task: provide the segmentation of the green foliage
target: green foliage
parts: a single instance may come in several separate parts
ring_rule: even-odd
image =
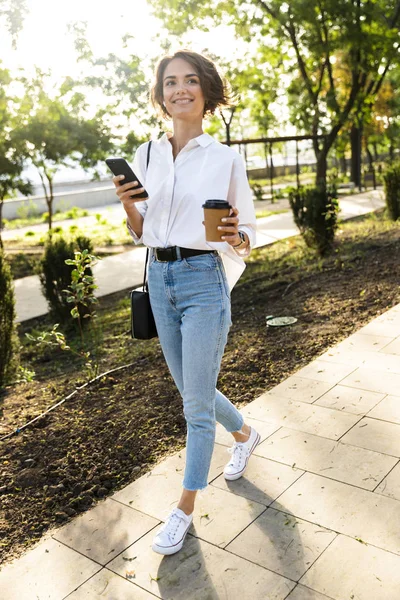
[[[0,248],[0,389],[10,382],[18,367],[19,357],[19,345],[16,332],[15,319],[15,302],[12,275],[9,267],[5,259],[4,252]]]
[[[73,81],[67,89],[64,84],[58,89],[49,92],[49,77],[37,69],[33,78],[21,77],[19,81],[25,87],[25,94],[20,101],[18,109],[18,125],[14,132],[14,137],[24,156],[28,158],[37,170],[40,176],[49,214],[48,222],[50,230],[52,226],[54,191],[53,186],[54,178],[61,166],[71,166],[71,162],[79,164],[83,169],[95,169],[99,161],[109,155],[113,148],[111,128],[106,123],[104,110],[99,111],[91,118],[87,118],[87,103],[84,95],[73,89]]]
[[[72,319],[71,314],[71,308],[64,291],[70,284],[74,265],[66,264],[67,260],[75,259],[75,250],[82,252],[86,249],[90,254],[93,249],[90,239],[82,236],[77,237],[75,240],[68,240],[61,236],[47,240],[41,265],[41,272],[39,276],[43,292],[49,306],[50,313],[54,319],[63,323],[71,323]],[[90,309],[84,304],[78,304],[78,310],[81,318],[90,313]],[[91,270],[88,269],[87,275],[92,276]]]
[[[388,166],[383,176],[384,180],[385,198],[386,204],[390,218],[395,221],[400,218],[400,163],[399,161]]]
[[[0,23],[4,21],[7,29],[11,36],[12,44],[14,50],[17,46],[17,41],[18,35],[22,29],[24,19],[27,13],[27,4],[26,0],[0,0]]]
[[[292,188],[289,193],[289,200],[293,213],[295,222],[308,246],[317,250],[318,254],[322,256],[326,254],[332,249],[335,232],[337,228],[337,223],[339,206],[335,187],[326,188],[325,186],[313,187],[309,186],[305,186],[298,189]]]

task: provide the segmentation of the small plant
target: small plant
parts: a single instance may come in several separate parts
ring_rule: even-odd
[[[37,217],[39,213],[39,212],[38,208],[36,204],[33,200],[29,200],[29,202],[25,202],[17,209],[16,213],[19,218],[25,220],[31,217]]]
[[[10,268],[5,259],[3,248],[0,248],[0,389],[6,385],[12,378],[15,374],[18,368],[19,358],[19,345],[15,323],[15,301],[12,274]]]
[[[318,254],[322,257],[332,249],[335,232],[337,228],[337,221],[339,208],[336,189],[334,186],[328,187],[323,186],[315,187],[305,186],[298,189],[293,188],[289,193],[289,200],[293,213],[295,222],[308,246],[317,250]]]
[[[384,181],[385,197],[386,204],[389,216],[391,220],[395,221],[400,218],[400,162],[396,162],[388,166],[383,176]]]
[[[89,250],[75,251],[74,259],[66,259],[65,264],[75,267],[71,273],[71,282],[66,290],[62,290],[66,295],[66,301],[74,306],[70,312],[72,317],[78,321],[82,344],[84,346],[83,327],[83,320],[96,317],[92,307],[97,301],[93,291],[98,288],[94,282],[94,278],[92,274],[92,267],[94,263],[99,258],[89,253]],[[82,306],[86,309],[82,311]]]

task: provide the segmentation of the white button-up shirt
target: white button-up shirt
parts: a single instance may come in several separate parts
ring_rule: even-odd
[[[226,200],[239,211],[239,229],[248,235],[251,249],[255,242],[256,220],[251,190],[248,183],[245,167],[242,157],[230,147],[220,144],[207,134],[203,134],[189,141],[173,161],[173,148],[168,138],[173,135],[170,132],[151,144],[149,165],[146,170],[148,143],[141,145],[136,152],[133,169],[149,195],[148,199],[135,204],[144,219],[141,239],[128,227],[136,244],[143,243],[149,247],[159,247],[178,246],[186,248],[207,250],[216,249],[221,253],[229,284],[232,289],[245,267],[244,261],[227,242],[207,242],[205,238],[204,215],[202,206],[207,199],[219,199]],[[240,255],[245,256],[249,254],[249,249]]]

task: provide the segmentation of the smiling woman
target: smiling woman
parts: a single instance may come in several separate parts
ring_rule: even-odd
[[[203,117],[230,102],[228,89],[213,63],[208,58],[190,51],[184,50],[162,59],[156,71],[156,80],[152,93],[153,104],[160,109],[163,116],[171,118],[173,131],[164,135],[158,140],[141,145],[136,153],[134,170],[146,187],[149,199],[138,201],[143,190],[136,184],[113,179],[127,214],[128,225],[135,243],[143,243],[151,250],[148,277],[150,300],[160,342],[169,369],[183,400],[183,409],[187,424],[187,452],[182,494],[177,507],[171,513],[154,540],[152,549],[161,554],[173,554],[181,549],[191,523],[197,491],[206,488],[214,443],[217,420],[233,435],[232,458],[225,467],[224,475],[227,480],[239,479],[244,473],[250,456],[260,439],[259,433],[245,423],[239,410],[215,387],[231,321],[230,290],[244,269],[243,257],[248,255],[255,240],[256,217],[242,157],[231,148],[217,142],[203,131]],[[204,227],[203,217],[214,227],[212,235]]]

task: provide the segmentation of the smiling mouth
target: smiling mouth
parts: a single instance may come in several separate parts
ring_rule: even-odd
[[[178,99],[173,102],[173,103],[178,104],[187,104],[193,101],[190,99]]]

